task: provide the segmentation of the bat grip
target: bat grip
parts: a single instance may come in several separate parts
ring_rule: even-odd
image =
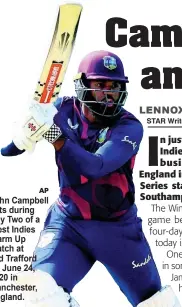
[[[13,140],[10,144],[5,147],[1,149],[1,155],[4,156],[16,156],[21,154],[26,150],[21,150],[17,148],[13,142]]]

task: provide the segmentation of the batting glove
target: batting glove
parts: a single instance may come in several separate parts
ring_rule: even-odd
[[[30,104],[29,111],[29,115],[24,125],[23,126],[23,131],[25,136],[33,142],[37,142],[44,138],[50,142],[50,143],[54,143],[62,134],[61,130],[60,129],[56,124],[55,126],[53,119],[57,112],[58,112],[56,108],[53,104],[49,103],[50,104],[39,103],[35,101],[34,101]]]

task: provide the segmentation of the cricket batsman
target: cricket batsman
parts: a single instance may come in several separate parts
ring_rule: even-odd
[[[19,284],[32,284],[36,286],[37,291],[30,291],[23,294],[29,307],[75,307],[79,305],[70,294],[77,283],[84,278],[96,261],[102,263],[133,307],[180,307],[181,305],[170,286],[162,287],[160,278],[148,243],[142,230],[142,220],[137,215],[137,208],[135,202],[135,189],[132,175],[136,157],[143,134],[143,127],[139,120],[133,115],[123,108],[127,95],[127,87],[128,79],[125,75],[121,59],[115,54],[105,51],[95,51],[88,54],[80,63],[77,74],[74,80],[75,85],[76,97],[68,97],[58,98],[55,104],[43,104],[32,102],[29,109],[29,116],[11,144],[1,150],[2,156],[14,156],[33,149],[37,143],[44,138],[54,146],[56,163],[58,168],[60,194],[58,198],[50,208],[38,243],[35,250],[36,261],[32,263],[33,272],[19,274]]]

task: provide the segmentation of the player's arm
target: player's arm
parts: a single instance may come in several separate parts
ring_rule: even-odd
[[[143,128],[140,122],[126,119],[123,123],[123,125],[117,128],[115,128],[109,140],[94,153],[91,153],[87,151],[82,147],[75,143],[71,140],[66,140],[64,145],[59,152],[62,164],[65,170],[67,167],[80,174],[88,178],[98,178],[112,172],[117,169],[123,165],[134,155],[138,152],[139,147],[143,134]]]

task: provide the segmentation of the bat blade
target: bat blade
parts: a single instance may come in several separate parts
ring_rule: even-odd
[[[41,103],[47,103],[54,102],[57,98],[59,94],[64,78],[75,42],[78,26],[82,10],[82,6],[80,4],[69,3],[60,6],[55,29],[51,45],[39,80],[37,86],[34,96],[35,100]]]

